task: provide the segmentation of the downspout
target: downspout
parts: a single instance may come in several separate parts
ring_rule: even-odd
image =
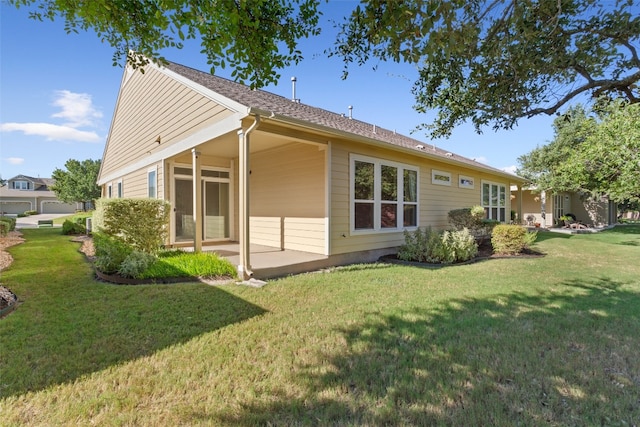
[[[245,131],[241,128],[238,132],[239,142],[239,212],[240,219],[239,230],[240,251],[239,249],[239,264],[237,268],[240,279],[247,280],[251,278],[253,274],[250,262],[250,161],[250,134],[260,125],[260,115],[256,115],[254,123]]]

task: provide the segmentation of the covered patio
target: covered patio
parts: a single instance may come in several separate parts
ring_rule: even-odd
[[[253,277],[262,280],[307,272],[329,267],[331,265],[329,256],[322,255],[255,244],[250,245],[251,262]],[[227,259],[234,265],[238,265],[240,261],[240,253],[241,247],[239,242],[223,242],[212,244],[205,244],[202,248],[202,252],[212,252]],[[188,251],[192,251],[194,247],[186,247],[182,249]]]

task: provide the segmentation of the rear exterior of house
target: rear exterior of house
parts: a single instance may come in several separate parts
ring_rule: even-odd
[[[50,213],[55,214],[75,213],[78,208],[78,204],[74,203],[65,203],[59,200],[53,191],[49,190],[49,186],[53,185],[53,180],[49,178],[36,178],[24,175],[19,175],[8,180],[6,185],[0,188],[0,213],[12,215],[22,214],[27,211],[35,211],[40,214]]]
[[[372,260],[396,250],[404,241],[403,231],[427,226],[446,228],[448,210],[477,205],[484,205],[488,218],[509,221],[511,206],[509,187],[523,182],[517,177],[374,125],[303,104],[263,91],[254,91],[242,85],[170,62],[166,67],[148,66],[144,74],[125,69],[98,180],[103,197],[153,197],[168,200],[172,206],[168,245],[198,247],[219,242],[238,241],[248,261],[249,243],[325,256],[333,264]],[[249,265],[239,265],[239,269],[245,276]]]

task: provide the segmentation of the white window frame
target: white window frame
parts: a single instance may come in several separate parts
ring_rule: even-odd
[[[475,179],[472,177],[464,175],[460,175],[459,174],[458,179],[459,188],[472,189],[476,188],[475,187]]]
[[[112,183],[109,183],[107,186],[107,198],[112,198],[113,193],[112,190]]]
[[[147,188],[148,192],[147,193],[148,197],[154,199],[158,198],[158,170],[157,166],[153,166],[147,170]],[[151,192],[152,188],[154,193],[152,196]],[[153,178],[150,177],[153,173]]]
[[[119,180],[118,180],[116,184],[117,186],[117,198],[123,198],[124,193],[123,188],[123,180],[121,179]]]
[[[451,184],[452,178],[451,173],[434,169],[432,169],[432,184],[438,185],[451,186]],[[436,176],[439,176],[448,178],[448,180],[445,180],[437,179]]]
[[[507,219],[507,194],[507,190],[508,186],[504,183],[482,180],[481,183],[481,195],[480,205],[484,208],[486,213],[485,218],[493,220],[498,220],[503,223],[506,223]],[[492,186],[497,186],[497,205],[494,206],[492,202],[491,191]],[[489,185],[489,203],[487,206],[484,202],[484,194],[485,184]],[[500,204],[500,188],[502,187],[504,191],[504,204],[502,207]],[[504,219],[500,221],[500,209],[504,209]],[[498,218],[493,218],[492,211],[495,207],[497,214]]]
[[[350,207],[350,233],[355,235],[394,232],[406,230],[414,230],[419,227],[420,211],[420,168],[416,166],[378,158],[357,154],[350,154],[350,187],[349,191],[350,195],[349,201]],[[363,229],[356,229],[355,206],[357,201],[355,198],[355,164],[357,161],[374,164],[374,198],[372,203],[374,206],[373,228]],[[394,202],[381,200],[381,170],[382,166],[388,166],[397,168],[397,201]],[[404,202],[404,170],[414,171],[416,174],[416,202]],[[397,209],[396,227],[394,228],[381,226],[381,209],[383,203],[397,203]],[[404,209],[405,205],[412,205],[416,206],[416,224],[413,226],[404,227]]]
[[[13,189],[20,190],[29,190],[29,181],[23,180],[17,180],[15,181],[14,182]]]

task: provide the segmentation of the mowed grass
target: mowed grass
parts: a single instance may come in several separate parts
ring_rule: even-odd
[[[597,234],[569,236],[542,232],[534,248],[547,254],[541,258],[500,259],[433,270],[382,264],[361,265],[275,280],[260,289],[231,285],[216,287],[199,284],[116,286],[93,281],[91,269],[70,239],[51,229],[25,230],[26,243],[9,249],[16,262],[2,274],[2,282],[20,296],[22,303],[16,311],[0,321],[0,425],[488,425],[497,426],[638,425],[640,416],[640,228],[636,224]]]

